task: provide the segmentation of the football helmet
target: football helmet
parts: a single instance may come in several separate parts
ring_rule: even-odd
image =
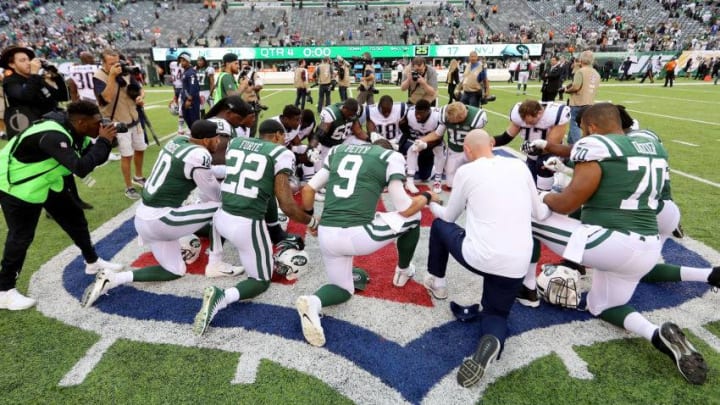
[[[309,259],[307,254],[305,251],[296,249],[289,244],[284,244],[273,256],[275,266],[275,270],[278,274],[283,275],[289,280],[295,280],[304,272],[309,268]]]
[[[537,277],[537,290],[540,296],[548,303],[566,308],[577,309],[580,302],[580,292],[578,289],[579,277],[577,272],[566,266],[546,264],[542,266],[542,270]]]
[[[201,252],[201,241],[196,235],[192,234],[180,238],[179,240],[181,253],[183,259],[187,265],[194,263],[199,257]]]
[[[170,114],[174,116],[178,116],[179,114],[179,107],[177,103],[177,102],[174,101],[169,104],[169,108]]]

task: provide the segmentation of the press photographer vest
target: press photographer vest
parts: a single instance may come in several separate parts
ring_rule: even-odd
[[[318,84],[330,84],[332,79],[332,69],[330,64],[325,63],[321,63],[317,68],[318,74]]]
[[[471,69],[471,65],[468,64],[463,75],[463,90],[470,92],[478,92],[482,91],[484,87],[477,79],[478,75],[484,70],[482,63],[478,63],[478,65],[473,69]]]
[[[14,197],[29,203],[39,204],[45,202],[50,190],[57,192],[61,191],[64,185],[63,177],[72,173],[70,170],[51,157],[38,162],[24,163],[16,159],[13,155],[20,143],[32,136],[49,131],[60,132],[67,136],[69,144],[72,148],[73,142],[73,136],[57,121],[47,120],[32,126],[12,139],[8,143],[0,152],[0,190]],[[90,142],[89,138],[85,138],[84,147]]]
[[[307,70],[304,68],[299,67],[295,70],[294,77],[294,87],[297,88],[307,88]],[[303,78],[303,74],[305,75]]]
[[[119,91],[115,94],[111,95],[110,98],[104,101],[108,104],[98,106],[103,117],[111,118],[114,121],[129,124],[138,123],[138,114],[135,101],[128,96],[127,91],[127,86],[123,87],[119,87]],[[100,80],[107,84],[109,79],[109,75],[100,68],[95,74],[95,78]],[[129,74],[125,76],[122,76],[128,85],[132,82]],[[116,106],[113,116],[113,107],[117,97],[117,108]]]
[[[349,68],[347,64],[346,63],[342,63],[339,69],[341,69],[344,73],[344,75],[341,79],[338,74],[339,81],[338,79],[338,85],[341,87],[349,87],[351,82],[351,76],[349,72]]]

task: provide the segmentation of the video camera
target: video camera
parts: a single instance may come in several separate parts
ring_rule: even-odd
[[[112,126],[115,128],[118,133],[124,133],[128,132],[128,128],[126,124],[121,122],[114,122],[108,118],[104,118],[100,120],[100,125],[105,127]]]

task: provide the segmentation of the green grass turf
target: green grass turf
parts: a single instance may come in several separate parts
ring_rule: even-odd
[[[97,340],[97,335],[46,318],[34,310],[16,312],[0,311],[0,404],[105,402],[118,403],[267,403],[332,404],[349,402],[319,380],[264,360],[259,369],[256,383],[249,385],[230,385],[237,362],[237,354],[213,350],[143,343],[122,340],[115,343],[82,385],[70,388],[59,388],[58,382]],[[557,356],[548,356],[502,378],[490,386],[480,401],[484,404],[564,403],[615,404],[720,404],[720,386],[718,379],[720,355],[702,343],[696,345],[704,354],[712,369],[706,386],[694,387],[684,382],[670,361],[639,338],[575,348],[596,378],[589,381],[570,378]],[[716,183],[709,185],[676,173],[672,175],[674,197],[683,212],[682,222],[687,234],[720,251],[717,215],[720,210],[720,175],[716,161],[720,147],[719,121],[715,99],[718,87],[681,79],[676,87],[667,89],[655,84],[614,86],[617,82],[601,85],[597,100],[609,100],[626,105],[644,128],[653,129],[660,135],[670,153],[672,169]],[[78,182],[80,194],[96,208],[85,213],[93,230],[133,203],[123,196],[123,185],[118,162],[109,162],[91,175],[98,181],[92,189]],[[31,273],[72,242],[53,222],[43,217],[18,282],[19,290],[26,291]],[[147,99],[149,116],[158,135],[164,137],[177,129],[177,119],[171,116],[166,108],[171,96],[171,88],[148,88]],[[493,82],[492,87],[499,100],[487,106],[489,121],[487,128],[491,134],[500,134],[507,127],[507,114],[514,103],[524,98],[515,94],[515,86]],[[284,105],[294,101],[294,91],[287,86],[267,86],[263,100],[271,109],[262,114],[261,120],[278,114]],[[146,152],[144,174],[148,174],[159,149],[153,143]],[[380,86],[381,94],[390,94],[397,100],[404,100],[403,93],[396,88]],[[527,96],[539,98],[539,85],[532,82]],[[720,336],[720,321],[706,326],[713,333]],[[0,219],[0,244],[6,236],[4,219]],[[446,92],[441,88],[441,104],[447,103]],[[675,141],[691,143],[699,146],[684,145]],[[510,145],[519,149],[519,141]]]

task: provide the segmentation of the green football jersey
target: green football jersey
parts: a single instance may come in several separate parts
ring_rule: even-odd
[[[630,231],[645,235],[654,235],[658,233],[656,214],[659,198],[665,183],[667,165],[667,153],[660,143],[650,138],[619,135],[593,135],[584,137],[574,145],[570,157],[575,163],[596,161],[602,170],[601,179],[597,190],[583,206],[581,216],[582,222],[620,231]]]
[[[484,128],[487,123],[487,113],[481,108],[470,106],[466,106],[468,111],[466,119],[462,122],[457,124],[447,123],[447,106],[443,106],[440,111],[440,124],[436,132],[441,135],[446,131],[448,144],[449,149],[455,152],[463,152],[463,146],[465,137],[471,130]]]
[[[235,138],[230,141],[226,155],[226,177],[221,187],[222,209],[231,214],[247,218],[260,220],[264,218],[270,200],[275,197],[274,190],[275,176],[283,172],[291,175],[295,166],[295,155],[285,147],[265,140],[254,138]]]
[[[211,88],[211,82],[209,76],[214,75],[215,71],[212,67],[205,67],[196,69],[196,73],[200,90],[201,91],[209,91]]]
[[[341,111],[342,103],[337,103],[326,107],[321,111],[320,118],[322,123],[330,123],[330,127],[325,136],[319,140],[322,145],[330,147],[341,144],[344,140],[352,134],[352,127],[357,118],[355,118],[348,120],[343,116]]]
[[[666,172],[664,188],[662,190],[659,198],[660,202],[660,208],[662,205],[662,201],[667,200],[672,200],[672,196],[670,178],[670,169],[668,165]],[[630,133],[626,136],[646,138],[653,140],[662,145],[662,142],[658,135],[653,132],[649,130],[637,130]]]
[[[223,98],[227,97],[229,92],[238,90],[238,86],[236,81],[232,74],[224,72],[220,72],[217,76],[217,83],[214,91],[213,98],[216,102]]]
[[[192,176],[195,169],[210,169],[212,158],[208,150],[200,145],[193,144],[187,136],[177,136],[165,145],[160,152],[142,191],[142,198],[144,205],[152,207],[179,207],[196,186]]]
[[[324,208],[320,223],[325,226],[342,227],[350,227],[368,224],[373,220],[381,193],[392,179],[405,180],[405,161],[402,155],[395,151],[386,149],[376,145],[364,144],[360,145],[344,144],[332,148],[322,167],[331,173],[326,188]]]

